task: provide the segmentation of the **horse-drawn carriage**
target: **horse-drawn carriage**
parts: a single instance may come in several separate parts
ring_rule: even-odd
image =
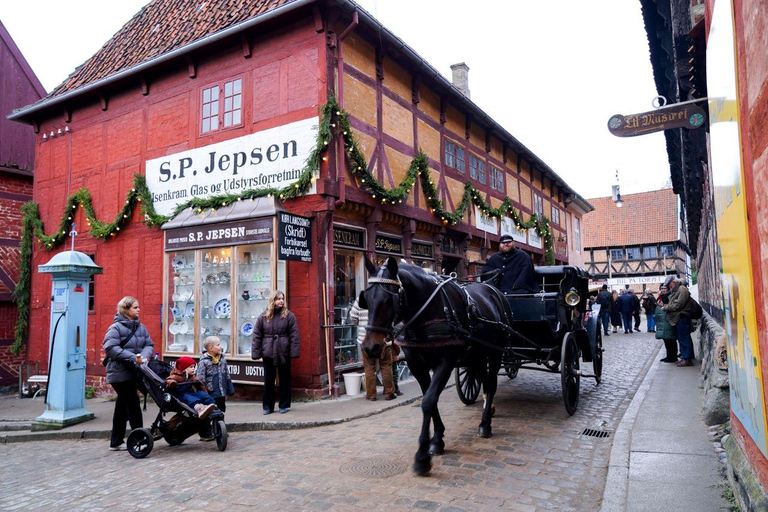
[[[390,258],[378,268],[366,259],[366,267],[371,276],[359,299],[359,306],[369,311],[366,333],[362,346],[369,358],[378,359],[388,344],[395,342],[401,345],[410,369],[423,391],[422,408],[423,419],[418,449],[414,461],[414,471],[425,476],[431,469],[431,456],[444,453],[444,426],[438,410],[439,396],[455,370],[460,397],[467,403],[475,402],[482,388],[486,399],[477,435],[487,438],[492,436],[493,399],[497,389],[499,371],[503,367],[511,378],[522,367],[560,373],[566,409],[573,415],[578,404],[581,373],[579,359],[593,363],[595,380],[599,383],[602,370],[602,350],[599,325],[595,314],[587,309],[588,275],[584,270],[571,266],[539,267],[536,271],[541,293],[503,295],[496,287],[483,283],[458,284],[454,276],[442,276]],[[430,425],[435,427],[430,436]]]
[[[566,409],[569,414],[574,414],[578,405],[581,377],[592,377],[599,385],[602,372],[602,347],[601,332],[597,316],[587,309],[589,274],[582,269],[572,266],[545,266],[534,269],[541,292],[533,294],[505,294],[511,313],[508,342],[502,349],[502,368],[510,379],[515,378],[521,368],[561,374],[562,391]],[[455,371],[456,392],[463,403],[470,404],[476,401],[481,390],[482,377],[474,366],[463,365],[461,361]],[[579,359],[592,364],[593,373],[587,374],[582,371]]]

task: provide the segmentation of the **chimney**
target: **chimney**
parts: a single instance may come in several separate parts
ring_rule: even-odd
[[[461,62],[450,66],[452,73],[452,84],[462,92],[466,97],[470,98],[470,93],[468,85],[468,75],[469,67],[463,62]]]

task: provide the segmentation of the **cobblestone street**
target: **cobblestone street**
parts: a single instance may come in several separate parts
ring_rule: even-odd
[[[193,438],[175,448],[159,440],[149,458],[135,461],[125,452],[108,452],[105,440],[28,442],[0,446],[4,463],[0,510],[64,509],[69,510],[173,508],[195,510],[358,510],[411,509],[450,511],[469,510],[570,510],[587,511],[599,509],[605,482],[612,439],[581,436],[585,427],[613,432],[660,345],[649,333],[636,333],[632,335],[615,334],[604,340],[604,379],[598,388],[592,379],[582,379],[579,410],[569,418],[562,403],[559,375],[522,370],[515,381],[500,375],[492,439],[481,439],[475,435],[480,418],[480,403],[468,407],[461,404],[453,387],[446,390],[439,405],[446,425],[446,455],[434,458],[432,476],[424,478],[415,477],[410,469],[421,421],[420,402],[359,420],[330,427],[302,430],[231,433],[227,452],[218,452],[214,443],[202,443]]]

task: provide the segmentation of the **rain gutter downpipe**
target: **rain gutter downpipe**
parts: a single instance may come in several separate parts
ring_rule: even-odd
[[[338,101],[341,109],[344,107],[343,81],[344,66],[342,44],[343,40],[358,26],[359,20],[358,12],[355,10],[351,23],[341,34],[337,40],[337,59]],[[339,197],[335,202],[335,207],[340,207],[345,201],[345,177],[346,173],[344,140],[343,136],[338,138],[337,179],[337,183],[339,187]]]

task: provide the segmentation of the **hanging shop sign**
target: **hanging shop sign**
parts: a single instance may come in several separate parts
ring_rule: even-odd
[[[513,240],[516,242],[524,244],[527,243],[527,237],[525,232],[517,228],[512,218],[508,217],[503,217],[501,220],[501,235],[508,235],[512,236]]]
[[[375,240],[375,251],[378,253],[386,253],[399,255],[403,255],[402,246],[402,239],[383,235],[377,234]]]
[[[365,250],[365,233],[363,232],[338,227],[334,227],[333,231],[334,247],[345,247]]]
[[[272,228],[272,217],[252,219],[215,224],[175,228],[166,231],[166,238],[165,251],[172,251],[230,245],[237,245],[272,241],[273,237]]]
[[[298,181],[308,157],[317,144],[318,118],[310,118],[214,144],[146,161],[146,182],[152,196],[155,212],[164,215],[171,215],[177,206],[194,198],[204,198],[221,194],[239,194],[248,189],[281,188]]]
[[[413,242],[411,248],[411,258],[428,259],[434,259],[433,244],[426,244],[417,242]]]
[[[264,367],[263,363],[259,361],[239,360],[232,360],[228,359],[227,362],[228,371],[233,382],[251,384],[255,383],[260,384],[264,384]],[[175,367],[175,364],[180,356],[164,356],[163,360]]]
[[[528,230],[528,245],[540,249],[543,247],[541,235],[540,237],[534,228]]]
[[[311,241],[311,219],[283,212],[278,213],[278,260],[284,260],[310,262],[312,261]]]
[[[705,121],[705,114],[702,109],[692,104],[666,106],[654,111],[624,116],[620,114],[612,116],[608,122],[608,130],[614,135],[620,137],[630,137],[676,128],[696,129],[703,125]]]

